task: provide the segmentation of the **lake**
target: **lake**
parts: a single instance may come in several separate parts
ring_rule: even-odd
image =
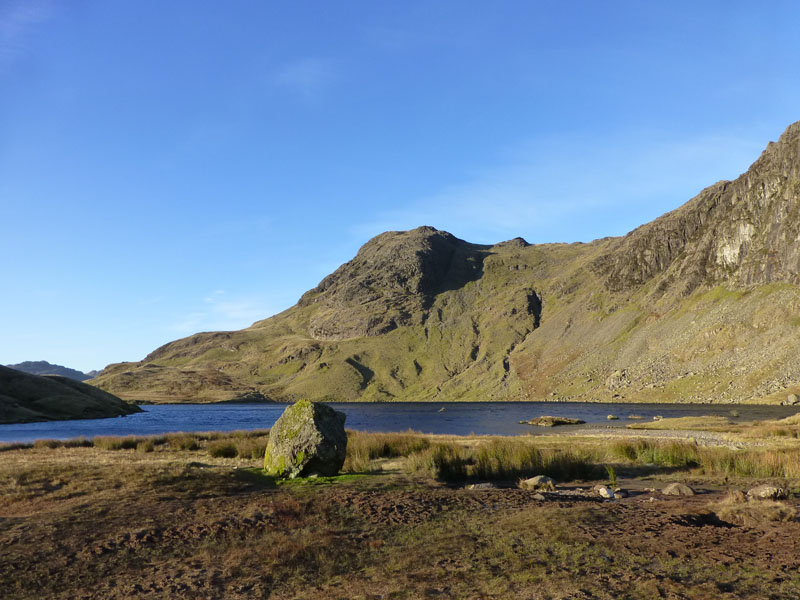
[[[630,421],[626,417],[632,414],[643,416],[643,420],[652,420],[653,416],[674,417],[712,415],[731,416],[731,411],[736,411],[741,421],[779,419],[800,412],[800,407],[748,405],[673,404],[618,404],[522,402],[488,402],[480,403],[329,403],[332,407],[347,414],[346,428],[354,430],[396,432],[410,429],[426,433],[464,435],[475,434],[508,435],[543,434],[552,429],[520,425],[519,421],[545,415],[579,418],[589,423],[622,428]],[[118,418],[48,422],[13,425],[0,425],[0,442],[27,442],[39,439],[63,439],[109,435],[149,435],[181,431],[221,431],[263,429],[270,427],[285,409],[285,404],[173,404],[141,406],[145,412]],[[620,421],[607,421],[609,413],[620,417]],[[558,430],[569,430],[579,426],[566,426]]]

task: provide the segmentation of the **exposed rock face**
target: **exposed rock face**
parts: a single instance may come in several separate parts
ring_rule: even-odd
[[[287,408],[271,429],[265,456],[265,470],[272,475],[291,478],[316,474],[326,476],[335,476],[343,465],[346,454],[347,438],[344,428],[345,414],[322,404],[301,400]]]
[[[115,417],[140,412],[140,408],[113,395],[70,378],[58,376],[38,376],[0,366],[0,424],[42,421]]]
[[[595,261],[594,268],[605,276],[607,288],[617,291],[634,288],[664,272],[667,276],[661,283],[662,289],[676,285],[686,295],[702,284],[728,283],[737,287],[779,281],[800,284],[800,123],[795,123],[786,130],[777,143],[771,143],[747,172],[734,181],[719,182],[702,191],[697,197],[678,209],[635,230],[619,240],[610,251]]]

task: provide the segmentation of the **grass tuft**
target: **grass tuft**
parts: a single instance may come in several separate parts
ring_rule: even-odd
[[[209,443],[208,448],[209,455],[216,458],[233,458],[237,457],[238,453],[236,444],[234,442],[227,440],[217,440]]]

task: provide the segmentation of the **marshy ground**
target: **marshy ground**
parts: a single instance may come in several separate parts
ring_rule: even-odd
[[[800,491],[800,442],[795,423],[716,431],[717,443],[669,439],[601,439],[591,436],[543,436],[516,438],[458,438],[412,434],[351,434],[344,475],[336,478],[277,482],[263,476],[259,469],[267,432],[98,439],[5,448],[0,454],[0,598],[631,598],[800,598],[800,527],[795,496],[779,502],[743,502],[730,492],[773,481],[794,492]],[[547,472],[560,482],[556,491],[540,493],[517,488],[519,477]],[[631,493],[627,498],[603,500],[590,491],[594,483],[610,480]],[[687,482],[699,493],[691,497],[666,497],[658,491],[671,481]],[[493,481],[498,488],[467,489],[470,482]]]

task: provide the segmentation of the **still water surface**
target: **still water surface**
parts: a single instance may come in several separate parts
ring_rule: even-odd
[[[624,427],[630,421],[625,418],[633,413],[651,421],[653,416],[674,417],[709,415],[731,416],[731,411],[737,411],[741,421],[752,420],[778,419],[800,412],[800,407],[740,405],[676,404],[606,404],[584,403],[504,402],[478,403],[330,403],[331,406],[347,415],[346,428],[363,431],[404,431],[410,429],[426,433],[466,435],[471,434],[515,435],[545,433],[552,430],[519,424],[519,421],[545,415],[579,418],[590,424]],[[147,435],[181,431],[223,431],[270,428],[285,408],[286,404],[196,404],[142,406],[145,412],[118,418],[35,423],[16,425],[0,425],[0,442],[27,442],[39,439],[66,439],[84,436],[88,438],[104,435]],[[608,414],[619,416],[620,421],[607,421]],[[577,426],[568,426],[558,430],[569,430]]]

